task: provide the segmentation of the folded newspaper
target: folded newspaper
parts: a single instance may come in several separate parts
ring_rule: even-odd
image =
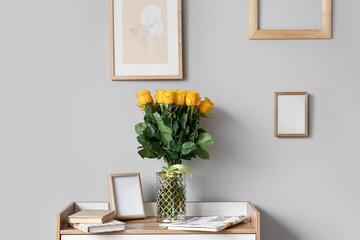
[[[184,222],[165,224],[160,224],[160,226],[167,227],[169,231],[170,230],[181,230],[200,231],[204,231],[217,232],[224,229],[248,220],[250,218],[245,216],[241,215],[243,216],[222,216],[200,217],[195,217],[189,220]]]

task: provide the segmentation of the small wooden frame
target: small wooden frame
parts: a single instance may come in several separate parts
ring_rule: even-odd
[[[308,92],[275,92],[274,123],[274,135],[277,137],[308,137]]]
[[[145,0],[132,1],[128,0],[109,0],[110,4],[110,80],[150,80],[183,79],[182,29],[182,0],[167,0],[158,5]],[[143,23],[143,14],[150,14],[145,18],[150,22]],[[159,8],[154,11],[154,6]],[[150,6],[148,10],[144,9]],[[126,11],[121,10],[126,9]]]
[[[259,0],[249,0],[249,39],[327,39],[332,38],[332,0],[322,0],[322,29],[301,29],[297,30],[293,29],[289,30],[259,30]]]
[[[122,174],[108,174],[108,185],[110,201],[110,209],[116,211],[116,219],[120,220],[133,219],[141,219],[146,217],[145,213],[142,190],[141,184],[140,173],[126,173]]]

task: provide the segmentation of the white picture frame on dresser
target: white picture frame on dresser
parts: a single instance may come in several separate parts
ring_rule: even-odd
[[[141,219],[146,217],[145,212],[143,198],[142,188],[141,184],[140,173],[122,173],[118,174],[109,174],[107,178],[108,182],[108,187],[110,202],[110,209],[116,211],[116,219],[120,220],[137,219]]]

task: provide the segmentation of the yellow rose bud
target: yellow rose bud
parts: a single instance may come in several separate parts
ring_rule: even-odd
[[[175,102],[175,96],[174,92],[176,91],[172,90],[164,90],[163,93],[163,98],[164,104],[174,104]]]
[[[186,102],[185,101],[186,91],[182,90],[176,90],[174,96],[175,94],[175,103],[178,105],[185,105]]]
[[[205,100],[200,102],[199,108],[204,114],[208,114],[209,113],[214,109],[214,105],[212,101],[206,97],[205,96]]]
[[[189,106],[197,106],[199,104],[200,98],[200,94],[194,91],[187,91],[186,94],[186,105]]]
[[[147,103],[153,103],[153,99],[151,95],[149,90],[146,90],[142,91],[136,94],[137,97],[139,102],[139,106],[143,109],[143,105],[145,105]]]
[[[155,98],[157,103],[162,104],[164,104],[163,96],[164,90],[158,90],[154,91],[156,92]]]

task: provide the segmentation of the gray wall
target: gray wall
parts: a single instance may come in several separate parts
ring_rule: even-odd
[[[155,200],[155,172],[160,169],[162,161],[141,159],[137,154],[137,144],[133,126],[142,119],[142,113],[136,106],[137,101],[134,94],[144,89],[191,89],[211,98],[217,106],[204,126],[214,135],[216,144],[210,151],[211,161],[195,159],[185,163],[193,170],[194,178],[188,181],[188,200],[227,201],[250,200],[261,210],[263,240],[284,240],[353,239],[360,212],[359,175],[360,91],[359,48],[360,1],[350,0],[334,1],[334,36],[332,40],[248,40],[247,0],[184,0],[184,63],[186,78],[182,81],[159,81],[113,82],[109,80],[108,0],[21,0],[17,1],[0,1],[1,42],[0,47],[0,103],[1,107],[0,142],[1,226],[9,225],[0,233],[8,239],[53,239],[55,234],[55,214],[71,201],[96,201],[107,200],[106,173],[141,171],[145,200]],[[275,91],[306,91],[310,92],[310,138],[282,139],[273,137],[273,95]],[[319,15],[307,15],[313,11],[302,7],[306,23],[318,25]],[[22,218],[21,227],[12,224]],[[297,28],[299,22],[289,20]],[[313,6],[319,9],[319,3],[314,1]],[[268,12],[263,19],[272,19]]]

